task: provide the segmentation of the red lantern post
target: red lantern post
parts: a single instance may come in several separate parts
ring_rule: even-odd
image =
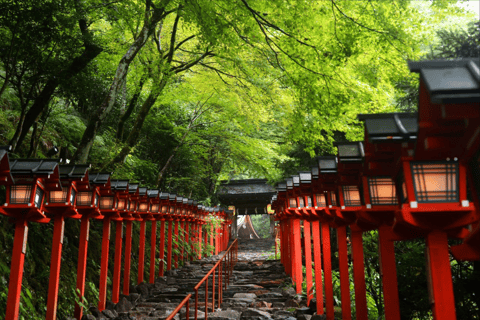
[[[160,255],[159,259],[160,263],[159,268],[159,276],[164,276],[165,260],[165,225],[166,217],[169,211],[169,193],[161,193],[159,197],[160,199],[160,213],[159,217],[160,223],[160,242],[159,249]],[[152,221],[152,230],[151,243],[152,247],[151,252],[151,262],[150,269],[151,267],[150,276],[150,283],[154,283],[155,265],[155,258],[156,236],[156,221]]]
[[[16,320],[19,315],[19,306],[22,280],[25,254],[27,245],[28,222],[32,221],[46,223],[51,220],[45,215],[44,206],[45,193],[52,191],[61,191],[62,189],[59,177],[58,161],[53,160],[20,159],[10,162],[10,172],[16,185],[7,185],[6,202],[1,209],[1,213],[13,218],[16,224],[15,231],[9,287],[5,319],[10,320]],[[3,179],[2,183],[11,183],[12,181],[5,166],[8,160],[6,153],[2,150],[3,155],[1,161],[3,172]]]
[[[173,226],[174,216],[176,208],[176,195],[174,194],[170,194],[169,197],[169,214],[167,215],[168,223],[168,230],[167,251],[167,271],[171,270],[172,262],[172,242]]]
[[[78,218],[82,218],[81,214],[77,211],[75,206],[76,196],[78,189],[77,185],[88,185],[88,175],[87,171],[90,166],[84,165],[79,165],[75,166],[72,165],[68,166],[60,166],[60,175],[62,186],[60,191],[50,191],[46,193],[47,199],[44,208],[49,217],[54,219],[54,233],[52,243],[51,263],[50,270],[49,285],[47,305],[46,319],[56,319],[56,315],[58,294],[58,289],[61,263],[61,259],[64,231],[64,221],[65,217]]]
[[[145,240],[146,236],[145,232],[146,226],[146,222],[149,221],[153,222],[159,215],[160,207],[159,190],[146,190],[148,200],[142,197],[139,208],[139,212],[142,217],[140,228],[139,251],[138,281],[138,285],[144,281],[145,248]],[[150,264],[154,266],[153,274],[155,274],[155,257],[156,239],[153,243],[153,259]],[[146,207],[144,206],[148,206],[148,210],[145,211]],[[140,190],[139,193],[143,192],[143,190]]]

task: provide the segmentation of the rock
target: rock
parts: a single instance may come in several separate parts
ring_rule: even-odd
[[[253,302],[250,306],[250,307],[255,308],[270,308],[272,307],[272,303],[270,303],[263,301],[255,301],[257,302]]]
[[[112,301],[108,300],[106,302],[106,309],[114,311],[112,310],[115,310],[115,305]]]
[[[257,298],[257,295],[253,293],[237,293],[232,297],[235,298],[240,298],[249,299],[253,299]]]
[[[143,283],[141,283],[134,288],[136,289],[135,291],[141,295],[145,299],[149,297],[149,289],[147,284]]]
[[[285,307],[290,308],[298,308],[299,306],[299,304],[296,300],[290,299],[285,302]]]
[[[97,307],[92,306],[88,309],[89,311],[93,316],[97,318],[101,316],[101,314]]]
[[[327,319],[326,314],[318,315],[319,314],[314,314],[311,319],[312,320],[325,320]]]
[[[118,315],[115,319],[116,320],[132,320],[132,319],[129,315],[128,313],[122,313]],[[135,319],[137,318],[132,318]]]
[[[172,270],[165,271],[164,274],[165,276],[169,277],[173,277],[177,276],[177,271],[176,269],[172,269]]]
[[[113,319],[117,317],[119,315],[115,313],[108,309],[106,309],[102,311],[102,313],[105,317],[109,319]]]
[[[304,314],[310,314],[310,308],[306,307],[300,307],[302,308],[297,308],[296,313],[295,311],[297,318],[301,315]]]
[[[272,319],[271,315],[267,312],[251,308],[248,308],[248,309],[242,312],[241,319],[263,320],[267,320]]]
[[[134,304],[135,306],[136,302],[138,302],[141,296],[140,294],[136,293],[132,293],[127,297],[130,302],[131,302],[133,306]]]
[[[132,303],[125,297],[122,297],[118,303],[116,304],[115,309],[118,313],[130,311],[133,307]]]
[[[211,313],[208,314],[208,318],[214,320],[212,319],[219,320],[238,320],[240,319],[242,314],[240,312],[233,310],[221,310],[223,311],[218,311]]]
[[[297,316],[297,320],[311,320],[312,316],[313,315],[305,314],[299,314],[301,315]]]
[[[283,295],[287,297],[292,298],[296,296],[296,290],[292,287],[288,287],[283,290]]]
[[[205,319],[205,313],[199,310],[197,312],[197,320],[200,319]],[[191,320],[195,318],[195,311],[194,309],[190,309],[189,312],[189,319]],[[186,319],[186,310],[182,309],[182,310],[180,313],[180,318],[182,319]],[[208,317],[210,317],[210,314],[208,314]]]
[[[136,290],[136,286],[135,286],[131,284],[130,283],[129,292],[130,294],[134,293],[138,293]]]
[[[96,320],[96,317],[90,314],[84,314],[82,318],[82,320]]]

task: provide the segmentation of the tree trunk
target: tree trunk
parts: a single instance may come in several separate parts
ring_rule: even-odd
[[[141,130],[143,126],[145,120],[149,112],[155,103],[158,97],[165,86],[167,81],[163,79],[158,88],[150,93],[150,94],[143,104],[137,117],[134,125],[126,141],[126,145],[122,149],[118,155],[109,163],[104,167],[108,167],[114,164],[123,162],[132,149],[136,144],[139,138]]]
[[[146,43],[159,21],[164,18],[164,7],[160,8],[156,8],[154,11],[150,21],[148,21],[148,15],[146,15],[143,27],[138,37],[129,48],[120,61],[117,68],[114,79],[107,95],[98,109],[89,122],[86,128],[81,141],[74,156],[74,160],[78,163],[85,163],[87,160],[97,132],[103,121],[113,108],[119,90],[128,73],[128,70],[131,63]],[[165,5],[170,1],[165,1]]]
[[[61,82],[70,79],[81,71],[97,56],[101,53],[103,49],[95,45],[86,45],[84,52],[80,56],[75,58],[67,69],[63,70],[57,75],[50,78],[43,88],[39,96],[35,100],[32,106],[26,114],[22,126],[19,131],[19,134],[14,137],[10,143],[13,147],[15,151],[17,151],[31,127],[43,110],[47,107],[50,100],[56,89]]]
[[[139,84],[136,91],[131,99],[126,111],[124,113],[119,121],[117,129],[116,138],[119,142],[123,140],[123,136],[124,128],[126,122],[130,117],[136,105],[141,92],[145,83],[148,78],[148,77],[147,73],[144,73],[141,78]]]

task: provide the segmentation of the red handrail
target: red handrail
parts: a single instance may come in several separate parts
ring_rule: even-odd
[[[203,283],[205,283],[205,320],[207,320],[208,308],[208,277],[212,274],[212,310],[215,310],[215,281],[216,271],[218,267],[218,306],[220,306],[223,300],[223,290],[226,289],[230,278],[233,273],[233,269],[238,257],[238,241],[236,238],[223,255],[214,266],[194,288],[195,294],[195,315],[194,319],[197,320],[198,312],[198,290]],[[187,310],[186,319],[188,320],[189,306],[189,300],[192,296],[190,293],[175,309],[165,320],[172,320],[174,317],[181,309],[185,304]],[[225,276],[225,282],[223,282],[223,276]],[[226,265],[224,270],[222,265]]]

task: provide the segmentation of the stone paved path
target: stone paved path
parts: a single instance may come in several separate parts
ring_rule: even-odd
[[[296,295],[291,283],[291,279],[287,276],[279,260],[274,260],[274,241],[270,239],[243,240],[239,243],[238,262],[234,269],[233,276],[227,289],[223,294],[223,302],[218,309],[218,294],[215,299],[215,311],[211,306],[211,277],[209,281],[209,307],[208,319],[217,320],[241,320],[245,319],[262,320],[321,320],[325,317],[313,315],[315,310],[305,306],[305,301]],[[213,266],[224,253],[189,263],[179,269],[166,272],[166,276],[156,279],[155,284],[143,284],[131,287],[131,294],[127,296],[121,296],[119,304],[107,303],[107,309],[100,313],[95,307],[91,307],[82,320],[86,319],[93,320],[99,319],[132,320],[164,320],[189,293],[194,294],[193,288]],[[205,319],[204,313],[205,307],[205,291],[203,287],[199,291],[199,302],[198,320]],[[190,301],[189,319],[193,319],[194,297]],[[186,315],[184,308],[181,313],[176,316],[175,320],[184,320]]]

